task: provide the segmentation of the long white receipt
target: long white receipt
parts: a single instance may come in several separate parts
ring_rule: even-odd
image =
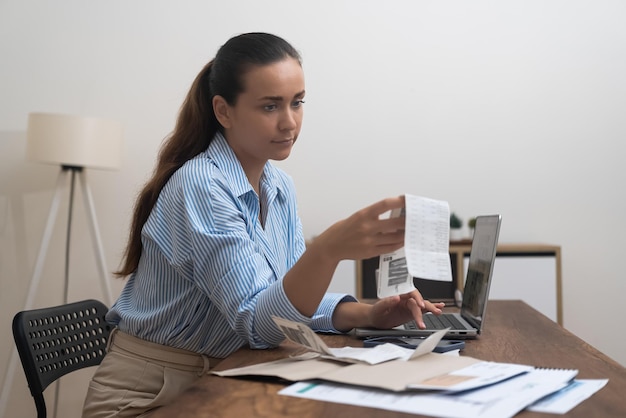
[[[441,281],[452,281],[452,277],[449,252],[449,222],[450,210],[447,202],[423,197],[406,194],[405,219],[405,243],[404,247],[394,252],[380,255],[377,289],[379,298],[405,293],[414,289],[413,277]]]

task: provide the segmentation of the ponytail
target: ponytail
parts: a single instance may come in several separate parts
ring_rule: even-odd
[[[155,204],[161,191],[172,175],[177,170],[187,161],[193,158],[207,148],[219,128],[212,106],[212,97],[209,85],[209,81],[213,60],[203,68],[194,81],[190,90],[181,107],[174,131],[165,141],[159,153],[156,167],[152,177],[141,190],[135,205],[127,246],[123,256],[121,268],[113,273],[120,278],[130,275],[137,269],[142,252],[141,231]]]

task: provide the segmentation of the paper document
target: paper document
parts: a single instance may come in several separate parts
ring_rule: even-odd
[[[372,348],[355,348],[331,349],[306,325],[279,318],[274,319],[290,340],[307,347],[312,347],[316,350],[299,356],[232,369],[211,372],[220,376],[238,376],[253,375],[274,376],[293,381],[320,379],[354,385],[379,388],[398,392],[425,387],[431,390],[456,391],[474,388],[504,380],[534,369],[530,366],[511,364],[485,362],[466,356],[448,356],[431,352],[446,331],[442,330],[430,336],[413,351],[397,347],[386,347],[382,345]],[[380,351],[376,351],[377,347],[385,347]],[[467,367],[479,363],[478,367]]]
[[[487,362],[480,362],[471,365],[459,370],[451,372],[446,375],[440,376],[415,384],[409,384],[407,388],[416,389],[440,389],[444,388],[451,391],[462,391],[492,384],[500,381],[505,377],[507,378],[529,372],[533,368],[529,366],[505,363]]]
[[[281,390],[278,394],[309,399],[368,407],[400,412],[446,418],[503,418],[512,417],[532,403],[566,386],[568,381],[576,374],[576,370],[556,371],[547,371],[535,370],[500,383],[471,391],[465,391],[457,393],[443,392],[406,392],[394,393],[382,390],[335,383],[322,382],[317,380],[295,383]]]
[[[394,344],[387,343],[370,348],[356,347],[330,348],[323,341],[311,328],[304,324],[273,316],[274,321],[284,333],[287,339],[295,343],[303,346],[319,354],[320,356],[350,363],[361,362],[373,365],[396,359],[404,360],[404,361],[416,358],[424,354],[431,352],[446,333],[448,329],[439,331],[432,334],[427,338],[415,349],[407,349]]]
[[[414,289],[413,277],[441,281],[452,281],[452,276],[449,252],[449,224],[450,210],[447,202],[406,194],[405,198],[406,202],[403,210],[393,210],[390,216],[405,216],[405,243],[404,247],[394,252],[381,255],[379,265],[377,283],[377,293],[379,298],[410,292]]]
[[[602,388],[607,384],[608,379],[576,379],[571,382],[564,388],[536,402],[526,409],[530,411],[537,412],[559,414],[563,414],[567,413],[576,406]]]

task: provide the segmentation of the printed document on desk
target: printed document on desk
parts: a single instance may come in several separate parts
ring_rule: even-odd
[[[382,409],[387,410],[445,418],[505,418],[513,416],[538,400],[566,386],[571,379],[577,374],[577,370],[545,370],[538,369],[497,384],[474,390],[456,393],[444,392],[409,392],[393,393],[383,390],[319,381],[297,382],[278,392],[282,395]]]
[[[371,365],[378,364],[388,361],[398,359],[406,361],[431,352],[449,329],[441,330],[432,334],[422,342],[419,346],[414,349],[407,349],[391,343],[383,344],[371,348],[355,347],[329,348],[323,341],[311,328],[304,324],[273,316],[273,320],[285,335],[287,339],[308,349],[316,353],[321,357],[341,361],[348,363],[356,363],[363,362]],[[315,358],[311,354],[307,358]]]
[[[532,404],[527,410],[537,412],[559,414],[566,414],[577,405],[588,398],[603,387],[608,383],[608,379],[575,379],[562,389]]]
[[[377,294],[379,298],[410,292],[415,288],[413,284],[413,277],[441,281],[452,281],[452,277],[449,250],[449,224],[450,210],[447,202],[423,197],[405,194],[405,209],[392,211],[390,217],[405,216],[405,243],[404,247],[394,252],[381,255],[379,265],[377,281]]]
[[[451,356],[430,352],[423,352],[427,346],[431,351],[445,333],[445,329],[432,335],[416,348],[409,357],[395,358],[373,364],[362,360],[356,361],[350,351],[358,349],[352,348],[347,352],[330,350],[316,334],[305,325],[279,318],[274,319],[294,342],[303,341],[306,347],[316,347],[317,351],[308,352],[298,356],[275,361],[221,371],[211,372],[220,376],[275,376],[291,381],[318,379],[361,386],[380,388],[397,392],[415,389],[424,389],[450,391],[462,391],[495,383],[532,370],[531,366],[513,364],[486,362],[467,356]],[[376,348],[361,348],[367,352]],[[401,347],[394,348],[411,352]]]

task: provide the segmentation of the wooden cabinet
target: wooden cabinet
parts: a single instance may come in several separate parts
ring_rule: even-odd
[[[562,311],[561,252],[560,246],[544,244],[498,244],[489,299],[521,299],[554,321],[562,325],[563,316]],[[454,303],[454,292],[457,288],[463,290],[465,276],[471,248],[471,241],[451,242],[449,247],[453,279],[453,282],[441,282],[419,279],[415,279],[415,285],[426,298],[435,301],[443,301],[450,305]],[[367,299],[376,298],[376,290],[375,271],[378,267],[378,257],[356,262],[356,283],[357,297]]]

